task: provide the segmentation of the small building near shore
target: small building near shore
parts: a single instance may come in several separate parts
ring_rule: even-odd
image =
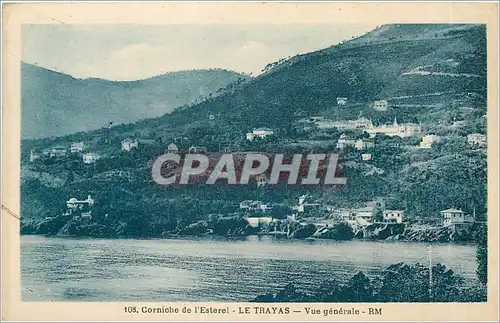
[[[269,223],[273,222],[273,218],[271,217],[247,217],[244,219],[248,222],[249,226],[256,228],[263,227],[264,227],[270,224]]]
[[[383,222],[390,223],[397,223],[399,224],[403,222],[403,219],[404,211],[400,210],[387,210],[383,211]]]
[[[440,212],[442,217],[442,225],[445,227],[451,227],[454,232],[458,228],[465,226],[468,226],[474,223],[474,219],[472,216],[468,215],[460,209],[449,208],[451,209],[444,210]]]

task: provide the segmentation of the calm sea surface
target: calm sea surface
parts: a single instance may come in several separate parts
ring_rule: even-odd
[[[353,241],[341,242],[327,240],[295,241],[253,236],[241,239],[205,238],[143,240],[125,239],[121,240],[75,239],[48,238],[39,236],[21,236],[22,299],[26,301],[115,301],[130,300],[153,301],[247,301],[261,294],[274,291],[292,281],[301,288],[307,290],[328,279],[344,280],[361,270],[372,276],[379,274],[383,268],[398,262],[429,264],[427,244],[418,243]],[[470,245],[436,244],[432,246],[432,261],[442,263],[468,279],[475,280],[475,247]]]

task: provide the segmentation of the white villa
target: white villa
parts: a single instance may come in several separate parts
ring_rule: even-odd
[[[420,144],[420,148],[424,149],[428,149],[432,148],[432,144],[439,141],[440,139],[440,137],[436,135],[432,134],[424,136],[423,136],[421,141]]]
[[[257,137],[263,139],[274,134],[274,132],[272,129],[266,128],[255,128],[257,129],[253,129],[253,131],[246,134],[246,138],[251,141],[255,138]]]
[[[337,97],[337,105],[345,105],[347,102],[347,97]]]
[[[124,139],[121,143],[122,149],[124,151],[129,151],[133,149],[134,148],[138,148],[139,143],[138,142],[136,139],[126,138],[128,139]]]
[[[87,153],[83,154],[82,158],[84,163],[87,164],[92,164],[96,162],[96,161],[100,159],[100,155],[99,155],[95,153],[89,152],[91,153]]]
[[[444,210],[440,212],[442,217],[442,223],[444,227],[451,227],[455,231],[457,227],[470,225],[470,224],[474,223],[474,218],[468,215],[460,209],[456,209],[452,208],[450,209]]]
[[[487,143],[487,140],[486,135],[481,134],[477,133],[472,133],[474,134],[469,134],[467,137],[467,141],[469,145],[477,147],[485,147]]]
[[[75,153],[82,152],[83,151],[85,147],[84,142],[75,142],[70,145],[70,151],[71,153]]]
[[[373,102],[373,109],[377,110],[378,111],[386,111],[388,108],[388,101],[384,100],[377,100]]]
[[[398,224],[403,222],[403,219],[404,211],[400,210],[387,210],[383,211],[383,222],[392,223],[398,223]]]
[[[74,215],[73,218],[76,219],[80,218],[78,217],[91,219],[92,218],[91,209],[90,211],[91,208],[95,203],[94,199],[89,195],[88,195],[87,199],[83,200],[79,200],[75,198],[71,198],[66,202],[67,208],[65,215],[70,215],[78,211],[80,212],[79,215]]]

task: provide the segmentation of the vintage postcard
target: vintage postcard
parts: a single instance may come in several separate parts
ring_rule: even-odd
[[[2,3],[2,320],[161,321],[498,321],[498,3],[355,3],[248,2],[48,3]]]

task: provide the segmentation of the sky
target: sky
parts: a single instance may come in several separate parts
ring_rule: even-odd
[[[324,48],[363,34],[375,28],[375,25],[358,24],[286,25],[77,25],[53,24],[51,25],[24,25],[22,31],[22,58],[24,62],[59,71],[80,78],[95,77],[110,80],[135,80],[175,71],[198,69],[219,68],[258,75],[266,64],[283,58]]]

